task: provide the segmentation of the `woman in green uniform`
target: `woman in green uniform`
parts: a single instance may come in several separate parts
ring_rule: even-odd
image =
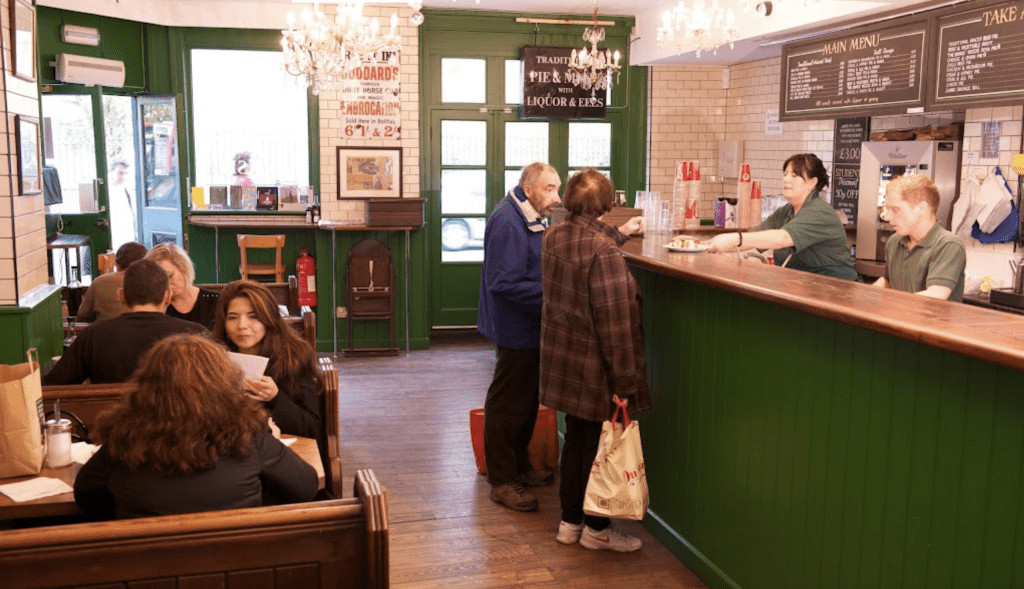
[[[851,280],[859,280],[854,268],[854,262],[847,244],[845,230],[835,210],[818,193],[829,185],[828,175],[821,160],[815,154],[796,154],[787,159],[784,165],[783,195],[789,202],[748,232],[725,233],[717,236],[709,242],[711,252],[728,252],[740,249],[773,249],[775,265]]]

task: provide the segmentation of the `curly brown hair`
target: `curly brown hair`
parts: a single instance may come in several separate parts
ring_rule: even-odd
[[[118,406],[99,417],[98,435],[112,458],[132,469],[149,468],[166,475],[185,475],[212,469],[220,456],[242,457],[248,454],[253,438],[267,430],[268,413],[245,394],[241,369],[230,360],[222,346],[206,337],[192,334],[171,336],[158,342],[144,355],[132,381],[133,386]]]
[[[311,379],[316,385],[318,394],[323,394],[323,384],[315,352],[310,345],[285,323],[279,311],[276,298],[264,285],[250,280],[237,280],[225,286],[219,297],[213,330],[214,337],[225,344],[232,351],[238,351],[237,345],[231,340],[226,331],[226,314],[231,301],[240,296],[248,299],[260,323],[264,326],[265,332],[258,354],[270,359],[265,373],[273,378],[279,389],[297,399],[302,388],[298,384]]]

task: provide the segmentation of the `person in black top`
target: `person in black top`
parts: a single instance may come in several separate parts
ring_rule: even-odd
[[[308,343],[283,321],[273,294],[264,285],[248,280],[238,280],[226,285],[219,299],[213,332],[215,338],[225,343],[231,351],[267,357],[269,361],[265,375],[258,380],[247,379],[247,391],[250,397],[263,403],[271,412],[272,417],[283,433],[316,439],[320,426],[318,395],[322,393],[323,385],[315,352]]]
[[[103,446],[81,469],[74,484],[75,500],[84,513],[99,517],[129,518],[252,507],[264,504],[311,501],[316,495],[318,483],[316,471],[271,434],[266,410],[245,395],[242,370],[230,361],[221,345],[202,336],[178,335],[159,342],[145,355],[133,380],[133,388],[113,411],[100,417],[97,431]]]
[[[117,383],[127,381],[144,353],[158,341],[168,336],[181,333],[209,334],[202,325],[166,316],[165,311],[171,296],[166,272],[155,262],[143,259],[133,263],[125,270],[123,286],[118,291],[118,296],[128,308],[128,312],[92,325],[79,334],[58,362],[42,379],[43,385],[80,384],[87,380],[93,383]]]
[[[169,316],[198,323],[210,330],[213,326],[219,292],[200,288],[194,285],[195,275],[194,265],[185,251],[173,242],[155,245],[145,257],[156,262],[167,272],[172,297],[166,312]]]

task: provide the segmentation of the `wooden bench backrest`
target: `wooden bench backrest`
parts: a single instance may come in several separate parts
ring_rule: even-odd
[[[116,521],[6,531],[0,535],[0,578],[5,586],[33,589],[100,586],[107,587],[135,586],[193,588],[208,587],[275,587],[281,589],[351,587],[386,588],[389,584],[387,494],[370,469],[357,472],[354,498],[282,506],[254,508]]]
[[[115,405],[130,388],[127,383],[108,384],[53,385],[43,387],[42,397],[44,405],[44,411],[48,413],[54,409],[54,401],[60,400],[62,413],[69,412],[81,420],[90,433],[95,432],[96,417],[102,412]]]
[[[288,282],[260,283],[264,286],[268,288],[280,305],[284,305],[292,316],[299,316],[300,312],[298,301],[298,282],[296,277],[293,275],[288,277]],[[201,288],[221,292],[228,283],[212,283],[210,284],[195,284]]]

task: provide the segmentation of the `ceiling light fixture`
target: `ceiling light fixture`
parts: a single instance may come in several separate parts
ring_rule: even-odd
[[[717,0],[712,0],[710,6],[706,6],[704,0],[693,0],[692,8],[687,8],[684,2],[680,0],[674,8],[663,13],[663,26],[657,29],[657,40],[660,46],[676,47],[678,54],[694,50],[698,59],[703,52],[709,51],[716,55],[718,47],[727,44],[732,48],[738,39],[738,31],[732,9],[724,10]]]
[[[333,21],[319,9],[319,2],[313,2],[313,9],[305,8],[297,27],[293,13],[288,14],[288,30],[282,30],[282,43],[285,70],[291,75],[304,78],[314,94],[319,94],[321,90],[328,90],[347,83],[349,73],[365,65],[376,65],[379,59],[385,59],[390,64],[396,64],[401,47],[401,37],[397,32],[398,16],[393,13],[390,19],[390,31],[383,35],[377,18],[366,18],[362,12],[364,2],[360,0],[343,0],[337,4],[337,13]],[[422,23],[423,16],[417,9],[410,20],[417,25]],[[422,3],[409,1],[410,6]]]
[[[590,52],[585,47],[579,50],[574,49],[571,53],[567,74],[573,85],[591,91],[592,97],[596,97],[596,91],[613,88],[612,73],[618,73],[621,68],[619,64],[620,52],[616,50],[613,57],[609,49],[598,49],[597,44],[605,39],[605,29],[598,26],[597,15],[597,0],[593,1],[593,21],[592,26],[587,28],[583,35],[583,39],[591,44]]]

